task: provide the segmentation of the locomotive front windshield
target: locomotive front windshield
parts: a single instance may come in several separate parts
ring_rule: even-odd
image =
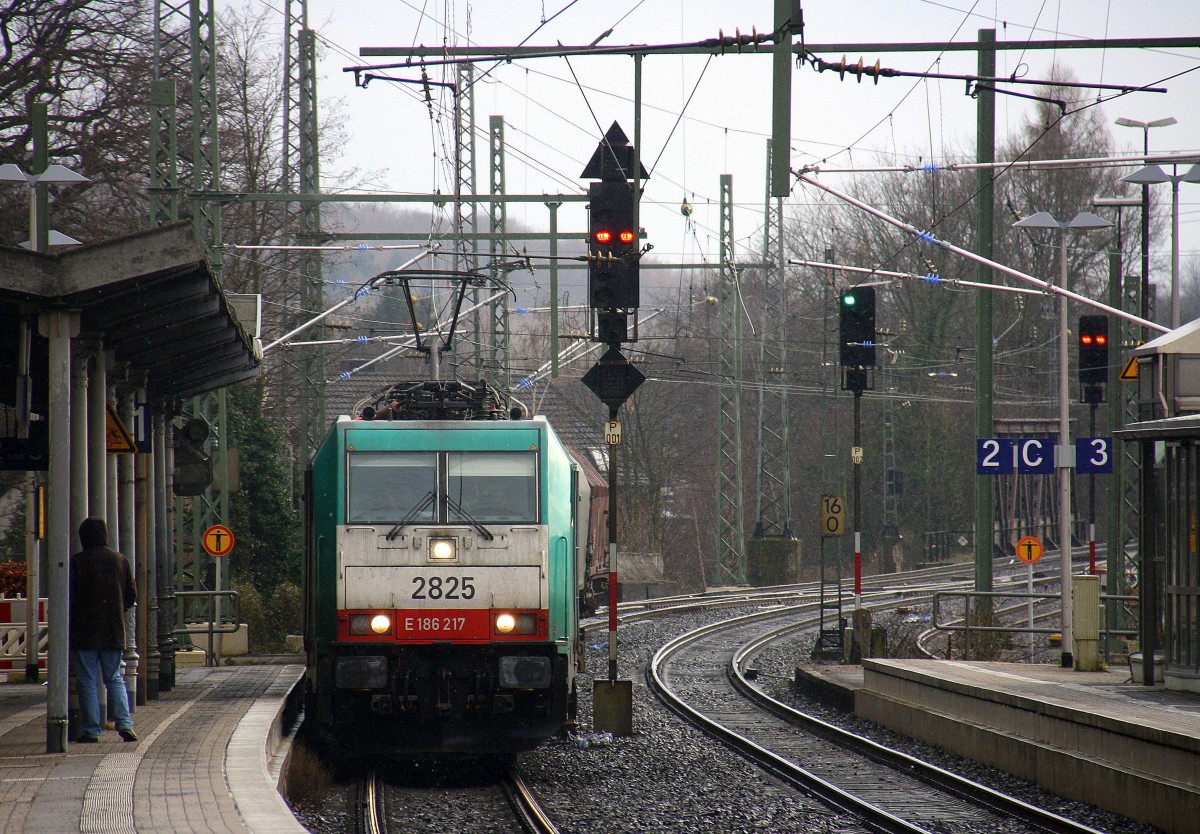
[[[471,521],[503,523],[532,523],[537,521],[537,498],[536,455],[531,452],[447,452],[447,522],[452,523],[467,523]]]
[[[523,452],[358,452],[348,455],[347,490],[347,523],[536,523],[538,519],[537,459],[535,451]]]
[[[362,452],[349,455],[348,480],[347,518],[348,523],[394,523],[409,517],[411,522],[434,522],[436,503],[426,499],[437,490],[437,455],[433,453],[393,452]]]

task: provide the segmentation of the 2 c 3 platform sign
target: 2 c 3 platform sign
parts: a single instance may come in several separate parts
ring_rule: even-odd
[[[845,528],[845,497],[824,495],[821,498],[821,509],[820,532],[821,536],[840,536],[844,534]]]

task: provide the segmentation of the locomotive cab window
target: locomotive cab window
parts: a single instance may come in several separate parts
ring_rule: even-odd
[[[436,503],[430,497],[436,494],[437,478],[437,462],[435,453],[383,452],[361,452],[348,455],[347,522],[352,523],[395,523],[407,518],[415,522],[431,522],[435,520]]]
[[[482,523],[534,523],[538,522],[537,461],[535,452],[450,452],[446,454],[447,474],[447,491],[446,514],[448,523],[469,523],[473,520]]]

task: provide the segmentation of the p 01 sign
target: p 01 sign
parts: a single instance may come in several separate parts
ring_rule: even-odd
[[[1074,441],[1076,450],[1076,471],[1081,474],[1111,474],[1113,470],[1112,445],[1114,440],[1110,437],[1095,437],[1093,438],[1078,438]]]

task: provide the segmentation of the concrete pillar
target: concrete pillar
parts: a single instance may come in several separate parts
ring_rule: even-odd
[[[128,559],[136,577],[140,556],[138,552],[135,528],[136,520],[136,510],[135,455],[123,454],[118,456],[118,524],[120,531],[121,551]],[[137,604],[126,612],[126,645],[123,675],[128,693],[128,699],[131,712],[135,710],[137,690],[137,673],[139,658],[136,639],[137,615]],[[117,413],[127,427],[133,425],[134,409],[134,392],[130,387],[123,390]]]
[[[1100,671],[1104,668],[1100,651],[1100,624],[1102,619],[1100,604],[1100,577],[1096,575],[1073,575],[1071,588],[1074,655],[1074,668],[1078,671]]]
[[[107,484],[107,357],[98,340],[93,338],[86,342],[87,356],[79,356],[76,361],[80,366],[86,363],[87,375],[85,386],[86,410],[77,411],[72,425],[84,424],[86,446],[77,446],[73,459],[85,457],[82,451],[86,450],[85,484],[81,483],[80,488],[86,487],[87,497],[86,516],[104,518],[112,533],[112,520],[108,515]],[[102,714],[106,714],[108,707],[107,690],[99,679],[97,687]],[[77,697],[73,688],[73,698]]]
[[[107,354],[102,350],[97,350],[90,356],[87,395],[88,477],[88,515],[104,518],[111,525],[111,520],[108,516],[107,485],[106,409],[107,399]]]
[[[146,452],[139,451],[135,460],[136,492],[136,538],[139,557],[135,577],[139,600],[136,637],[141,656],[137,674],[137,704],[143,706],[150,697],[150,681],[152,677],[157,681],[157,669],[151,674],[151,648],[152,635],[150,617],[156,589],[154,585],[155,545],[153,532],[154,514],[154,495],[152,486],[153,468],[152,443],[151,450]],[[139,424],[149,416],[143,411],[131,425],[131,431],[136,425],[135,437],[150,439],[150,427]],[[134,406],[148,408],[146,388],[140,387],[137,391]]]
[[[174,450],[172,422],[164,414],[162,418],[162,432],[156,432],[156,444],[162,440],[162,467],[163,499],[159,511],[162,519],[160,534],[163,545],[159,552],[159,615],[160,691],[170,691],[175,682],[175,652],[178,642],[174,633],[175,623],[175,555],[174,547],[175,507],[173,488]]]
[[[153,414],[150,427],[152,451],[151,493],[152,497],[151,534],[153,560],[150,583],[152,596],[148,613],[149,657],[148,699],[157,700],[162,690],[162,649],[163,637],[160,619],[160,597],[162,593],[163,562],[165,557],[167,534],[165,452],[165,402],[159,401],[153,404]]]
[[[26,683],[40,683],[39,657],[40,645],[40,621],[37,602],[41,594],[40,575],[41,550],[38,532],[40,505],[39,506],[41,480],[38,472],[27,472],[25,486],[25,527],[26,599],[32,602],[26,606]],[[32,338],[33,322],[23,317],[19,323],[18,346],[18,381],[16,402],[18,436],[27,438],[30,434]]]
[[[71,364],[71,412],[75,417],[70,424],[70,440],[72,451],[70,466],[70,527],[72,552],[77,552],[80,546],[77,536],[80,524],[89,515],[88,472],[89,457],[88,394],[88,365],[91,340],[81,339],[76,342]]]
[[[110,544],[114,549],[122,550],[119,533],[118,516],[119,483],[118,478],[118,455],[106,455],[105,465],[106,483],[106,514],[110,535]],[[116,374],[112,372],[115,368],[115,359],[111,350],[105,353],[105,403],[116,407],[115,385],[112,379]]]
[[[71,540],[69,498],[71,443],[71,395],[70,390],[71,356],[71,339],[79,333],[79,314],[77,310],[49,309],[39,311],[39,333],[49,340],[48,405],[50,455],[48,474],[47,528],[46,543],[48,558],[49,630],[47,712],[47,753],[64,753],[67,748],[68,714],[69,618],[61,615],[69,610],[69,563]]]
[[[75,554],[82,548],[78,539],[78,530],[83,520],[89,516],[89,443],[88,406],[89,402],[88,367],[90,354],[94,351],[94,344],[91,339],[84,337],[75,340],[71,363],[71,407],[70,438],[72,453],[70,457],[70,553]],[[79,729],[78,694],[74,682],[76,670],[72,667],[69,673],[68,712],[69,721],[68,732],[70,738],[77,737]],[[99,702],[103,713],[107,699],[103,689],[99,688]],[[54,616],[53,608],[50,617]]]

